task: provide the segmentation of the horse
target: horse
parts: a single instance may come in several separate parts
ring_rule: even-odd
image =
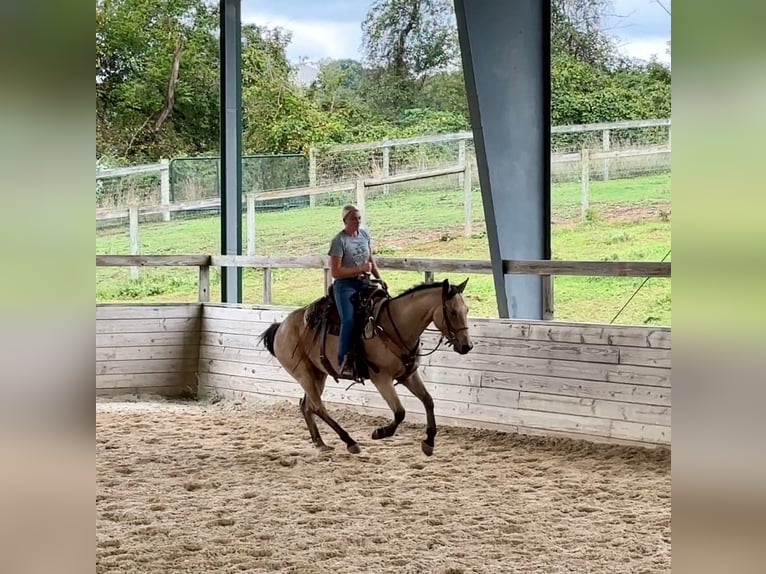
[[[462,296],[468,279],[458,285],[451,285],[447,279],[440,283],[425,283],[413,286],[393,298],[387,294],[374,319],[373,335],[369,338],[359,338],[355,344],[363,346],[363,355],[370,367],[366,374],[393,412],[393,421],[372,432],[372,439],[377,440],[393,436],[405,417],[405,411],[395,389],[395,381],[405,387],[423,403],[426,413],[426,431],[420,447],[427,457],[433,454],[436,429],[433,401],[418,371],[420,364],[420,336],[432,322],[441,333],[440,343],[444,338],[456,353],[464,355],[473,348],[467,321],[468,308]],[[320,337],[316,327],[306,320],[306,312],[310,305],[292,311],[282,322],[274,322],[261,334],[260,341],[282,366],[302,387],[304,395],[299,404],[314,446],[321,451],[333,450],[322,441],[314,416],[315,414],[333,429],[353,455],[362,452],[357,442],[330,416],[321,399],[328,374],[338,380],[337,348],[338,336],[326,332]],[[324,301],[334,309],[333,297],[328,294],[316,301]]]

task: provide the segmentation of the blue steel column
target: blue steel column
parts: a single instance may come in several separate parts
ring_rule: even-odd
[[[242,254],[241,223],[242,218],[241,197],[242,163],[241,158],[241,0],[220,0],[220,81],[221,115],[220,119],[221,177],[221,253],[225,255],[238,255]],[[242,303],[242,273],[240,268],[224,267],[221,274],[222,288],[221,292],[222,302]]]
[[[465,80],[497,299],[499,316],[532,319],[543,319],[542,279],[538,276],[504,275],[502,268],[502,259],[550,259],[550,0],[454,0]]]

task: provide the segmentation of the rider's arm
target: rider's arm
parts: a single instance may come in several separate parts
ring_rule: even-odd
[[[331,274],[334,279],[338,279],[356,276],[367,271],[365,265],[350,267],[342,267],[342,256],[330,256],[330,262]]]

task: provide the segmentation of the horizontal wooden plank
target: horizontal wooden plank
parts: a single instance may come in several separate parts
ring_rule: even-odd
[[[202,313],[202,307],[199,303],[183,304],[120,304],[106,303],[96,305],[96,320],[105,319],[148,319],[171,318],[201,317]]]
[[[471,338],[474,345],[474,352],[497,355],[562,359],[589,362],[618,364],[620,357],[620,350],[614,347],[599,345],[587,345],[576,343],[562,343],[546,341],[532,341],[517,339],[505,339],[485,337],[471,332]],[[433,333],[425,333],[421,338],[425,349],[432,349],[437,344],[439,337]]]
[[[537,321],[511,319],[494,319],[470,318],[468,324],[472,336],[573,343],[596,345],[609,345],[671,349],[671,331],[669,327],[622,326],[581,323]]]
[[[96,376],[96,389],[134,388],[155,387],[172,387],[195,388],[197,384],[197,378],[194,373],[182,372],[168,372],[164,373],[105,374]]]
[[[267,306],[261,305],[210,304],[206,303],[203,309],[203,317],[217,319],[246,320],[244,321],[265,322],[270,323],[276,321],[281,321],[298,308],[290,307],[271,305]]]
[[[492,270],[490,261],[480,260],[450,259],[428,259],[407,257],[403,258],[385,257],[376,257],[375,260],[379,268],[386,269],[425,272],[425,271],[442,272],[460,272],[482,274],[491,274]]]
[[[548,260],[503,260],[503,273],[510,274],[561,275],[619,277],[671,277],[671,262],[621,261],[570,261]]]
[[[654,425],[638,423],[626,421],[612,421],[609,436],[618,439],[632,439],[639,437],[641,441],[667,445],[671,444],[671,426]]]
[[[96,266],[200,266],[210,265],[211,256],[207,255],[96,255]]]
[[[672,364],[672,351],[669,349],[646,349],[631,347],[619,347],[619,362],[623,364],[653,366],[671,368]]]
[[[269,255],[259,256],[235,255],[215,255],[211,257],[212,265],[221,267],[260,268],[309,268],[322,269],[329,266],[329,257],[317,255],[297,256],[273,256]]]
[[[651,155],[671,154],[671,147],[666,145],[661,146],[650,146],[639,148],[633,148],[621,150],[605,151],[593,151],[589,156],[590,160],[596,161],[597,160],[627,158]]]
[[[148,334],[162,332],[176,332],[199,331],[202,319],[194,317],[187,318],[139,319],[105,319],[96,321],[96,333],[141,333]]]
[[[199,344],[182,346],[169,346],[169,345],[157,346],[152,345],[146,346],[134,346],[100,347],[96,347],[96,361],[113,361],[136,360],[159,359],[198,359],[199,355]]]
[[[126,396],[142,398],[148,398],[157,396],[169,398],[185,397],[192,396],[197,392],[193,389],[176,386],[149,386],[147,387],[105,388],[96,390],[96,397],[100,397],[104,398],[108,397],[117,398],[122,396]]]
[[[667,387],[637,385],[609,382],[590,381],[577,378],[554,377],[534,375],[527,373],[481,372],[480,386],[490,388],[499,388],[559,395],[581,398],[602,399],[630,403],[671,407],[671,389]],[[424,367],[422,371],[426,372],[432,367]]]
[[[188,330],[190,331],[172,332],[148,333],[100,333],[96,334],[96,348],[105,347],[124,347],[147,346],[158,347],[167,345],[172,346],[189,346],[198,347],[200,339],[200,332],[196,330]]]
[[[577,398],[537,393],[519,392],[517,408],[521,409],[541,411],[549,413],[574,414],[616,420],[637,422],[655,425],[670,426],[671,416],[670,407],[644,405],[586,398]],[[480,403],[485,404],[492,404],[484,396],[480,393]]]
[[[552,359],[541,359],[529,357],[510,357],[499,355],[489,355],[472,352],[464,356],[450,351],[445,352],[440,350],[424,359],[422,364],[446,366],[496,372],[510,372],[600,381],[670,387],[670,369],[627,365],[614,365],[599,363],[589,363]]]
[[[354,181],[350,183],[335,183],[284,189],[283,190],[250,192],[256,201],[268,201],[313,195],[317,195],[333,193],[342,193],[356,190],[356,185]]]
[[[551,127],[551,134],[572,133],[578,133],[592,131],[602,131],[606,129],[614,130],[621,129],[631,129],[662,126],[671,126],[671,118],[661,118],[659,119],[626,120],[615,122],[604,122],[585,124],[579,124],[555,126]]]
[[[165,373],[175,373],[179,372],[194,373],[198,371],[198,361],[195,357],[191,359],[157,359],[135,360],[107,361],[96,361],[96,375],[123,374],[131,375],[136,374]]]
[[[250,337],[252,338],[251,346],[259,345],[257,339],[272,322],[206,318],[202,322],[203,332],[210,332],[218,334],[226,334]]]
[[[147,164],[131,166],[103,169],[96,171],[96,180],[111,178],[121,177],[143,173],[151,173],[169,169],[168,164],[162,163],[155,163],[153,164]]]
[[[258,339],[258,335],[238,334],[234,334],[222,332],[202,331],[200,336],[199,343],[204,346],[214,346],[250,350],[259,350],[263,351],[266,349]],[[264,329],[269,324],[264,324]]]
[[[419,170],[414,172],[396,173],[398,174],[382,177],[364,179],[364,187],[370,187],[379,186],[429,178],[461,173],[465,172],[465,164],[459,164],[457,165],[426,170]]]

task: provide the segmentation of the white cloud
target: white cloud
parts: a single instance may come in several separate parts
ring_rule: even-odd
[[[671,64],[671,56],[667,52],[667,43],[670,38],[664,37],[644,37],[640,38],[621,38],[617,41],[619,51],[628,57],[649,61],[654,55],[658,61],[668,64]]]
[[[316,61],[323,58],[350,58],[359,59],[360,55],[361,30],[359,22],[348,22],[313,20],[295,20],[284,16],[258,12],[242,13],[242,23],[249,23],[272,27],[280,27],[292,32],[292,40],[287,49],[287,56],[292,62],[304,57],[311,61]]]

